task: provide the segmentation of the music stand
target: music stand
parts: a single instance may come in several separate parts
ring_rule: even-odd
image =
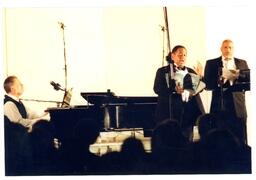
[[[71,106],[70,105],[71,100],[72,96],[72,88],[66,91],[65,92],[61,106],[63,108]]]
[[[239,81],[236,81],[234,85],[230,87],[230,90],[233,92],[246,91],[250,91],[250,69],[243,69],[245,70],[240,70],[240,74],[238,80]]]
[[[225,91],[232,92],[241,92],[250,91],[250,69],[244,69],[239,71],[239,75],[237,80],[235,80],[234,84],[229,86]],[[222,111],[225,110],[224,107],[224,96],[223,98],[224,88],[225,88],[223,82],[223,78],[222,80],[219,84],[221,96],[221,108],[220,108]]]
[[[245,70],[240,70],[238,79],[235,81],[233,85],[228,87],[226,91],[228,91],[230,93],[237,92],[241,92],[250,91],[250,69],[243,69]],[[224,91],[224,88],[222,83],[220,83],[221,103],[221,111],[224,111],[224,99],[223,95]],[[247,145],[247,126],[245,121],[243,125],[245,142]]]
[[[81,95],[88,103],[98,106],[100,106],[107,102],[107,99],[114,96],[114,93],[109,91],[107,92],[82,92]]]

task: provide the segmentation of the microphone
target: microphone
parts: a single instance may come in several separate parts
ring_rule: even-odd
[[[61,90],[62,90],[61,87],[61,85],[57,83],[56,83],[53,81],[50,82],[50,83],[54,88],[56,91]]]
[[[159,26],[161,27],[161,31],[163,31],[163,33],[166,29],[164,26],[160,25]]]
[[[63,30],[65,26],[66,27],[63,22],[58,22],[58,23]]]
[[[170,74],[172,81],[174,78],[174,70],[173,63],[168,64],[170,65]]]
[[[167,73],[165,73],[165,77],[167,86],[168,89],[170,87],[169,76],[169,74]]]
[[[170,68],[170,77],[173,81],[174,77],[174,62],[171,58],[170,56],[166,56],[166,60],[169,64]]]

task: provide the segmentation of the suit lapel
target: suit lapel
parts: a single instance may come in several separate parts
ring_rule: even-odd
[[[237,69],[240,69],[240,60],[236,58],[234,58],[234,61]]]
[[[218,58],[217,59],[217,63],[216,63],[218,68],[222,68],[223,66],[222,58],[220,57]]]

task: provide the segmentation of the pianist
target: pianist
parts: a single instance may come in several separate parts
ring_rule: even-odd
[[[4,82],[4,88],[7,94],[5,95],[4,102],[4,114],[6,119],[7,117],[9,121],[20,124],[26,128],[28,132],[32,132],[34,123],[35,124],[41,120],[49,120],[49,117],[47,117],[48,112],[40,116],[35,115],[35,113],[26,107],[24,105],[21,101],[20,99],[19,99],[23,92],[23,85],[20,81],[16,76],[8,76]]]
[[[47,118],[47,113],[40,116],[37,116],[22,103],[19,99],[23,92],[23,85],[20,81],[16,76],[10,76],[5,79],[4,84],[4,88],[6,92],[4,99],[4,116],[5,134],[6,168],[6,175],[24,175],[29,174],[40,168],[36,166],[42,162],[35,162],[43,160],[38,157],[47,156],[48,149],[45,148],[51,148],[51,143],[53,146],[53,135],[50,133],[54,131],[53,130],[49,122],[49,118]]]

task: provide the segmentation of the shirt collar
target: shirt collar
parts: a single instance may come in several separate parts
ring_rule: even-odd
[[[222,59],[223,67],[224,67],[228,69],[236,69],[236,65],[235,62],[234,57],[230,58],[228,61],[223,59],[225,59],[222,55]]]
[[[175,63],[174,62],[174,66],[176,70],[184,70],[182,71],[186,70],[186,67],[184,65],[181,69],[181,67],[177,67],[179,66]]]
[[[227,59],[227,58],[226,58],[223,56],[221,57],[222,61],[226,61],[224,60]],[[230,57],[232,58],[228,58],[229,60],[230,61],[234,61],[234,57]]]
[[[19,102],[19,98],[17,98],[17,97],[10,94],[5,94],[8,96],[15,100],[15,101]]]

